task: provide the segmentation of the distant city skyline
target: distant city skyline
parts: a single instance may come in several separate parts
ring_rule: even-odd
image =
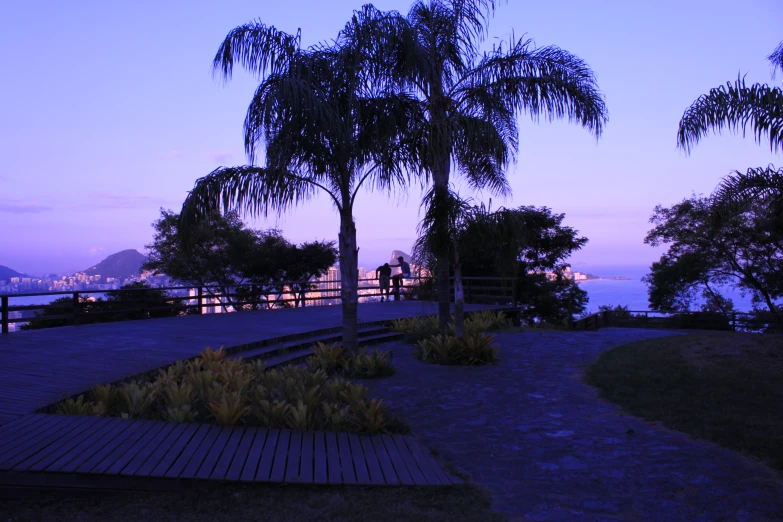
[[[5,83],[0,101],[3,165],[0,169],[0,219],[6,225],[0,244],[0,264],[31,275],[81,271],[111,253],[132,247],[141,251],[152,240],[152,224],[162,207],[177,210],[195,180],[221,165],[243,164],[242,121],[257,81],[240,71],[226,87],[209,75],[212,57],[229,29],[256,18],[292,33],[301,28],[305,46],[333,37],[362,1],[264,3],[238,0],[190,5],[114,4],[94,1],[48,5],[43,13],[35,3],[10,2],[0,23],[0,45],[17,51],[0,55],[2,69],[14,72],[14,80]],[[611,116],[604,135],[597,143],[585,130],[561,122],[521,123],[519,162],[508,171],[514,197],[492,204],[549,206],[591,242],[570,260],[577,266],[616,264],[647,265],[661,254],[642,243],[654,205],[675,203],[695,192],[708,194],[729,171],[774,163],[780,156],[742,136],[708,137],[689,157],[675,148],[675,134],[681,113],[703,92],[747,73],[747,82],[773,83],[765,57],[779,44],[783,4],[774,0],[754,0],[736,10],[734,1],[666,1],[644,4],[608,1],[596,5],[575,0],[558,3],[556,17],[550,4],[513,1],[499,6],[489,26],[490,38],[525,33],[540,46],[557,45],[585,59],[596,73]],[[360,264],[371,270],[394,249],[410,251],[419,219],[420,189],[404,195],[361,194],[356,209]],[[256,228],[278,227],[292,242],[336,238],[338,221],[327,200],[321,198],[283,216],[247,223]],[[376,1],[377,8],[407,11],[409,1]]]

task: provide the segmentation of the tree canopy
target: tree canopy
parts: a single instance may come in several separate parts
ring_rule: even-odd
[[[728,177],[714,194],[708,197],[694,195],[670,207],[657,206],[650,220],[655,226],[646,236],[645,242],[653,246],[667,245],[668,249],[651,268],[651,273],[644,279],[648,283],[651,308],[663,310],[688,310],[698,297],[706,298],[709,310],[731,311],[732,305],[720,294],[721,287],[733,287],[751,295],[755,307],[762,307],[776,315],[780,314],[780,301],[783,297],[783,217],[769,201],[761,198],[732,199],[733,187],[742,187],[743,175],[735,174]]]
[[[167,274],[175,280],[199,288],[206,288],[207,294],[240,294],[236,296],[223,298],[225,303],[238,310],[257,308],[269,293],[279,295],[290,290],[295,296],[295,305],[299,304],[312,279],[324,273],[337,260],[333,242],[316,241],[295,245],[284,238],[279,230],[259,231],[247,228],[236,213],[221,214],[215,211],[207,219],[183,228],[179,214],[161,209],[161,216],[153,225],[156,231],[153,242],[147,246],[150,253],[145,269]]]

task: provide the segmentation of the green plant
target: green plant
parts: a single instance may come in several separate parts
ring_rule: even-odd
[[[163,420],[180,423],[187,422],[194,422],[198,416],[197,412],[191,410],[191,406],[187,404],[184,404],[176,408],[170,407],[166,407],[162,416]]]
[[[92,391],[92,396],[95,403],[101,403],[100,411],[101,411],[100,415],[105,415],[113,409],[119,390],[110,384],[101,386],[96,386]]]
[[[233,425],[238,423],[249,410],[242,392],[235,391],[222,394],[209,402],[208,409],[213,416],[217,424],[226,425]]]
[[[345,351],[342,347],[336,344],[329,345],[321,342],[319,342],[311,347],[312,353],[307,362],[309,367],[313,369],[319,369],[323,370],[328,374],[332,374],[344,369],[346,359],[344,355]]]
[[[414,355],[420,360],[434,364],[451,365],[464,365],[468,366],[485,364],[489,363],[493,364],[497,362],[498,349],[494,344],[494,337],[481,334],[469,334],[460,339],[450,336],[438,335],[417,343]]]
[[[84,402],[84,395],[79,395],[75,400],[70,398],[62,402],[58,405],[57,414],[74,415],[94,415],[94,409],[95,404],[90,402]]]
[[[371,434],[381,432],[386,426],[386,421],[384,416],[385,408],[385,404],[383,400],[372,399],[369,401],[362,401],[358,403],[359,407],[359,426],[365,431]]]
[[[152,383],[140,383],[135,381],[121,386],[119,394],[123,401],[123,408],[128,415],[132,418],[145,418],[151,415],[153,406],[156,400],[158,395]]]
[[[357,352],[351,355],[350,362],[350,375],[355,378],[371,378],[385,376],[389,376],[394,374],[395,370],[391,364],[392,356],[391,352],[378,350],[374,350],[369,353],[366,348],[362,348]]]

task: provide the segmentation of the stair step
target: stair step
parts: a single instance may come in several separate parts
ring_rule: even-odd
[[[267,363],[267,368],[269,368],[296,361],[307,357],[313,352],[308,348],[285,353],[264,359]],[[402,339],[405,334],[398,332],[389,332],[385,333],[380,333],[369,336],[359,338],[359,342],[362,346],[382,343]]]
[[[324,334],[313,337],[296,339],[292,341],[234,353],[228,358],[233,359],[240,357],[244,359],[253,359],[266,356],[272,356],[281,351],[294,349],[302,347],[307,349],[308,353],[310,347],[318,342],[329,343],[336,343],[342,340],[342,332],[335,332],[337,333]],[[385,326],[373,326],[359,329],[358,334],[360,339],[370,336],[379,335],[390,331],[389,327]]]

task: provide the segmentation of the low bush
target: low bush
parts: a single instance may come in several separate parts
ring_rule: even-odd
[[[392,322],[392,331],[403,332],[405,335],[405,341],[412,344],[416,344],[421,341],[429,339],[440,334],[438,327],[438,318],[433,316],[398,319]],[[504,328],[511,326],[511,322],[504,312],[500,311],[483,310],[470,314],[465,320],[464,329],[467,336]],[[448,328],[448,336],[454,336],[454,320],[453,315]]]
[[[433,364],[470,366],[496,363],[498,359],[498,349],[494,342],[494,337],[479,333],[466,335],[461,339],[451,336],[439,335],[417,342],[414,354],[417,359]]]
[[[214,351],[207,347],[197,359],[172,365],[148,382],[134,381],[115,386],[111,385],[96,387],[87,399],[84,395],[59,402],[57,412],[62,414],[106,416],[186,422],[214,423],[227,425],[242,424],[278,428],[376,433],[380,432],[405,433],[410,430],[404,422],[389,415],[382,400],[367,397],[367,388],[338,376],[331,376],[321,368],[289,366],[267,370],[262,362],[227,358],[224,349]],[[352,357],[351,367],[367,374],[382,372],[388,367],[388,355],[382,352],[361,352]],[[329,354],[338,353],[330,346]]]
[[[365,348],[360,348],[357,352],[353,353],[346,351],[341,347],[335,344],[331,345],[319,342],[311,348],[313,353],[307,360],[307,365],[312,371],[321,370],[330,376],[339,376],[347,378],[372,378],[389,376],[394,374],[395,370],[391,363],[392,357],[391,352],[378,350],[369,351]]]

